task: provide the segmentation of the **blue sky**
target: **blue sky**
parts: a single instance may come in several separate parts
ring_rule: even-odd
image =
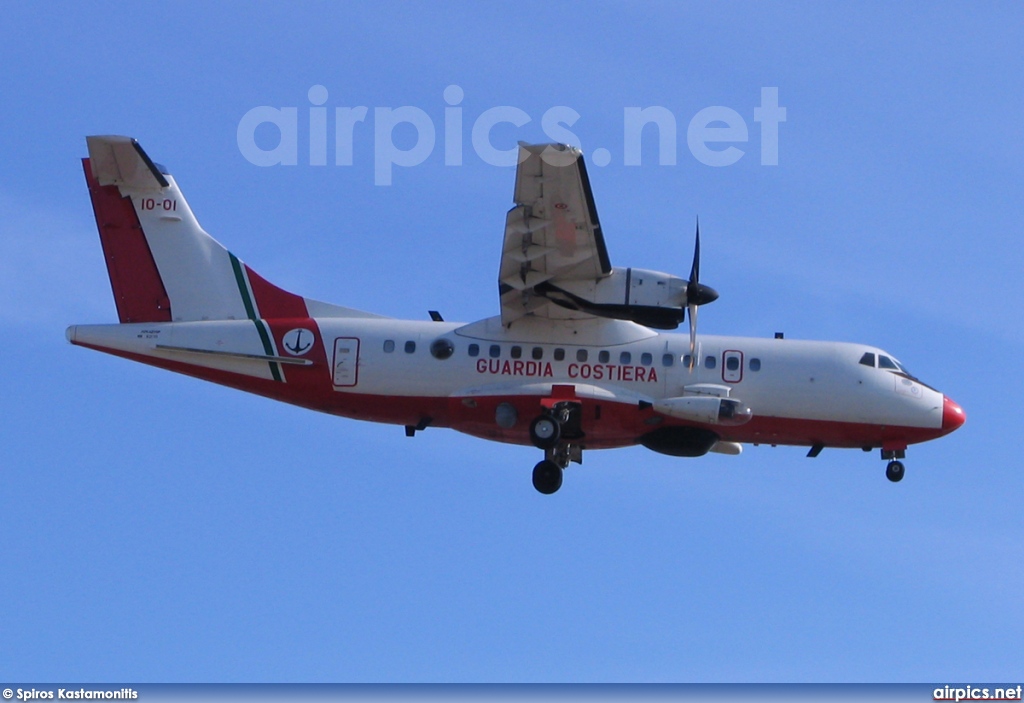
[[[1024,618],[1024,488],[1019,457],[1024,338],[1020,322],[1024,88],[1021,10],[1008,4],[496,3],[184,4],[10,4],[0,27],[0,338],[6,358],[0,402],[0,675],[4,681],[969,681],[1019,679]],[[828,449],[812,461],[798,448],[749,447],[741,457],[670,458],[638,448],[589,453],[553,499],[536,495],[528,477],[537,453],[434,429],[407,440],[400,428],[327,417],[74,347],[63,339],[66,325],[117,320],[81,169],[86,134],[130,134],[173,172],[204,227],[265,277],[308,296],[397,317],[425,318],[428,308],[466,322],[498,313],[495,278],[514,170],[487,165],[472,153],[469,132],[475,119],[497,105],[520,108],[532,120],[494,128],[495,147],[545,139],[540,118],[550,107],[569,106],[581,116],[571,129],[586,152],[607,148],[612,162],[589,171],[613,263],[687,274],[696,215],[703,234],[702,279],[723,295],[700,314],[703,332],[856,341],[882,346],[965,407],[969,423],[951,437],[910,449],[905,481],[891,486],[876,455]],[[392,186],[374,186],[374,107],[418,106],[438,126],[438,144],[422,165],[395,169]],[[244,114],[262,105],[299,110],[299,164],[258,168],[242,157],[235,133]],[[328,108],[368,106],[370,116],[355,130],[353,166],[311,166],[307,157],[309,88],[324,85]],[[709,105],[734,109],[751,130],[743,158],[730,167],[708,167],[691,155],[685,139],[689,119]],[[657,144],[645,142],[642,166],[623,165],[623,110],[651,105],[671,110],[679,129],[676,165],[657,165]],[[777,87],[788,118],[779,129],[779,166],[761,166],[755,112],[763,87]],[[447,86],[462,87],[464,164],[445,167],[441,137]],[[416,134],[407,126],[394,131],[395,144],[410,149]]]

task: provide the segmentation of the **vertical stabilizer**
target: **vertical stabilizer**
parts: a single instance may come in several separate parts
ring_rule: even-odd
[[[171,174],[152,162],[135,139],[117,136],[88,137],[89,158],[83,162],[118,311],[120,322],[227,320],[278,317],[307,317],[305,299],[274,286],[253,272],[201,228]]]

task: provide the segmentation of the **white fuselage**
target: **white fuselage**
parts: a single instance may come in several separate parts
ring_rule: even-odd
[[[713,428],[725,441],[879,447],[887,438],[912,442],[942,434],[944,398],[942,394],[900,373],[859,363],[865,354],[886,355],[882,350],[859,344],[699,335],[692,370],[689,363],[689,340],[687,335],[659,332],[630,322],[596,319],[564,325],[523,319],[507,330],[496,317],[471,324],[367,318],[323,318],[270,323],[279,357],[279,382],[275,382],[252,320],[77,326],[68,331],[73,341],[335,414],[408,425],[427,419],[432,426],[447,426],[494,439],[526,443],[521,427],[498,427],[487,400],[513,403],[527,422],[537,397],[550,396],[553,385],[571,386],[579,396],[618,410],[619,419],[607,423],[607,437],[602,437],[601,418],[594,418],[588,446],[619,446],[636,442],[636,432],[622,414],[633,412],[638,403],[689,395],[694,386],[713,388],[716,394],[740,399],[752,412],[753,420],[742,426]],[[294,358],[286,348],[286,327],[306,330],[318,343]],[[245,377],[264,382],[249,388]],[[438,342],[439,354],[430,350]]]

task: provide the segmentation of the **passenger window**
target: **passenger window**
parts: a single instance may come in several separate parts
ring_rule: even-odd
[[[415,353],[416,345],[415,341],[406,341],[404,347],[405,353],[410,354]]]
[[[522,348],[518,346],[512,346],[510,354],[512,359],[518,359],[522,357]]]
[[[662,357],[662,365],[665,367],[671,367],[674,362],[674,355],[671,353],[665,353]]]
[[[555,360],[560,361],[564,360],[565,356],[565,350],[562,348],[556,348],[553,355]]]
[[[599,351],[598,360],[601,363],[607,363],[610,359],[610,353],[606,350]]]
[[[620,352],[619,363],[624,365],[631,363],[631,352]]]
[[[386,353],[392,353],[395,348],[395,340],[385,340],[383,344],[383,351]]]
[[[501,351],[500,346],[495,344],[490,346],[489,351],[489,356],[492,358],[499,358]]]
[[[541,360],[543,357],[543,348],[539,347],[534,347],[531,352],[531,355],[534,360]]]
[[[879,355],[878,359],[879,363],[879,368],[895,370],[899,370],[899,367],[888,357],[883,355]]]
[[[727,370],[732,371],[738,371],[740,364],[739,358],[735,356],[729,356],[726,360],[726,366]]]
[[[585,349],[578,349],[576,355],[577,361],[582,362],[586,362],[588,358],[588,351]]]
[[[641,364],[645,366],[651,366],[653,359],[652,354],[646,352],[641,355]]]
[[[692,359],[691,355],[688,354],[683,356],[683,365],[687,367],[691,367]]]
[[[758,358],[752,358],[749,362],[749,366],[750,370],[755,372],[761,370],[761,360]]]
[[[875,367],[875,354],[871,353],[864,353],[859,362],[861,364],[870,367]]]
[[[706,356],[705,363],[705,368],[712,369],[716,368],[716,357],[708,355],[710,356]]]
[[[475,343],[468,345],[468,353],[470,357],[476,357],[479,355],[480,349],[479,345]]]

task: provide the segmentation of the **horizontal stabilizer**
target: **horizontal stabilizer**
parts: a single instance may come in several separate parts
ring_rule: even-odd
[[[305,366],[309,366],[314,363],[307,359],[300,359],[292,357],[285,357],[273,355],[240,353],[225,351],[171,346],[167,345],[157,344],[154,348],[158,350],[191,354],[213,355],[243,359],[249,359],[286,364]]]

